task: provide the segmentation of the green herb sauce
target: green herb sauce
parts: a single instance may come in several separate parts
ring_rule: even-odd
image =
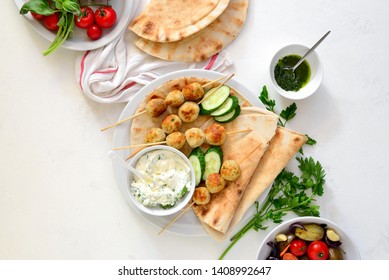
[[[294,76],[292,71],[287,69],[282,69],[286,66],[293,67],[297,63],[301,56],[293,54],[280,58],[275,67],[274,72],[275,78],[278,85],[283,89],[287,91],[298,91],[308,83],[310,79],[311,74],[311,70],[310,66],[306,60],[305,60],[298,66],[294,72]]]

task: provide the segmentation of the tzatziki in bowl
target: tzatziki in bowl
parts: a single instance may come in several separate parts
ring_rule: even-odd
[[[179,211],[188,204],[193,194],[195,186],[195,177],[193,168],[188,159],[183,153],[176,149],[169,146],[158,145],[146,148],[137,154],[129,164],[146,176],[140,179],[136,175],[130,174],[129,179],[130,199],[139,209],[148,214],[158,216],[165,216],[173,214]]]

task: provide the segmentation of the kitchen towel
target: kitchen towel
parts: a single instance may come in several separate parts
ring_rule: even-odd
[[[203,69],[221,72],[233,64],[230,54],[225,50],[202,62],[194,63],[187,63],[162,60],[151,56],[138,49],[133,43],[136,35],[128,30],[124,30],[120,36],[105,46],[98,49],[87,51],[78,56],[76,60],[75,71],[77,81],[83,93],[88,97],[97,102],[104,103],[112,103],[127,102],[145,85],[157,78],[163,75],[174,71],[186,69]],[[129,21],[137,15],[142,9],[141,0],[134,0],[134,5]]]

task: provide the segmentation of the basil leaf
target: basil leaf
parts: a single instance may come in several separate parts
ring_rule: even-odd
[[[36,13],[36,14],[45,15],[47,16],[52,14],[56,12],[55,10],[51,8],[46,0],[30,0],[30,1],[26,3],[21,7],[20,14],[26,14],[30,11]]]

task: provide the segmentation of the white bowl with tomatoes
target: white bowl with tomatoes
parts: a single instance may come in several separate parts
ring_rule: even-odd
[[[109,0],[94,1],[102,6],[94,5],[88,6],[94,13],[85,12],[80,22],[75,20],[76,25],[71,36],[60,46],[69,49],[79,51],[93,50],[107,45],[120,35],[127,27],[131,19],[131,15],[133,11],[133,1]],[[56,37],[57,29],[58,15],[47,15],[45,16],[33,14],[29,12],[23,15],[37,32],[52,43]],[[20,11],[22,6],[32,0],[13,0]],[[84,8],[83,3],[90,3],[84,0],[79,2]]]
[[[345,231],[332,221],[318,217],[305,216],[291,219],[282,223],[273,229],[265,238],[260,245],[257,255],[257,260],[360,260],[361,258],[357,246],[350,236]]]

